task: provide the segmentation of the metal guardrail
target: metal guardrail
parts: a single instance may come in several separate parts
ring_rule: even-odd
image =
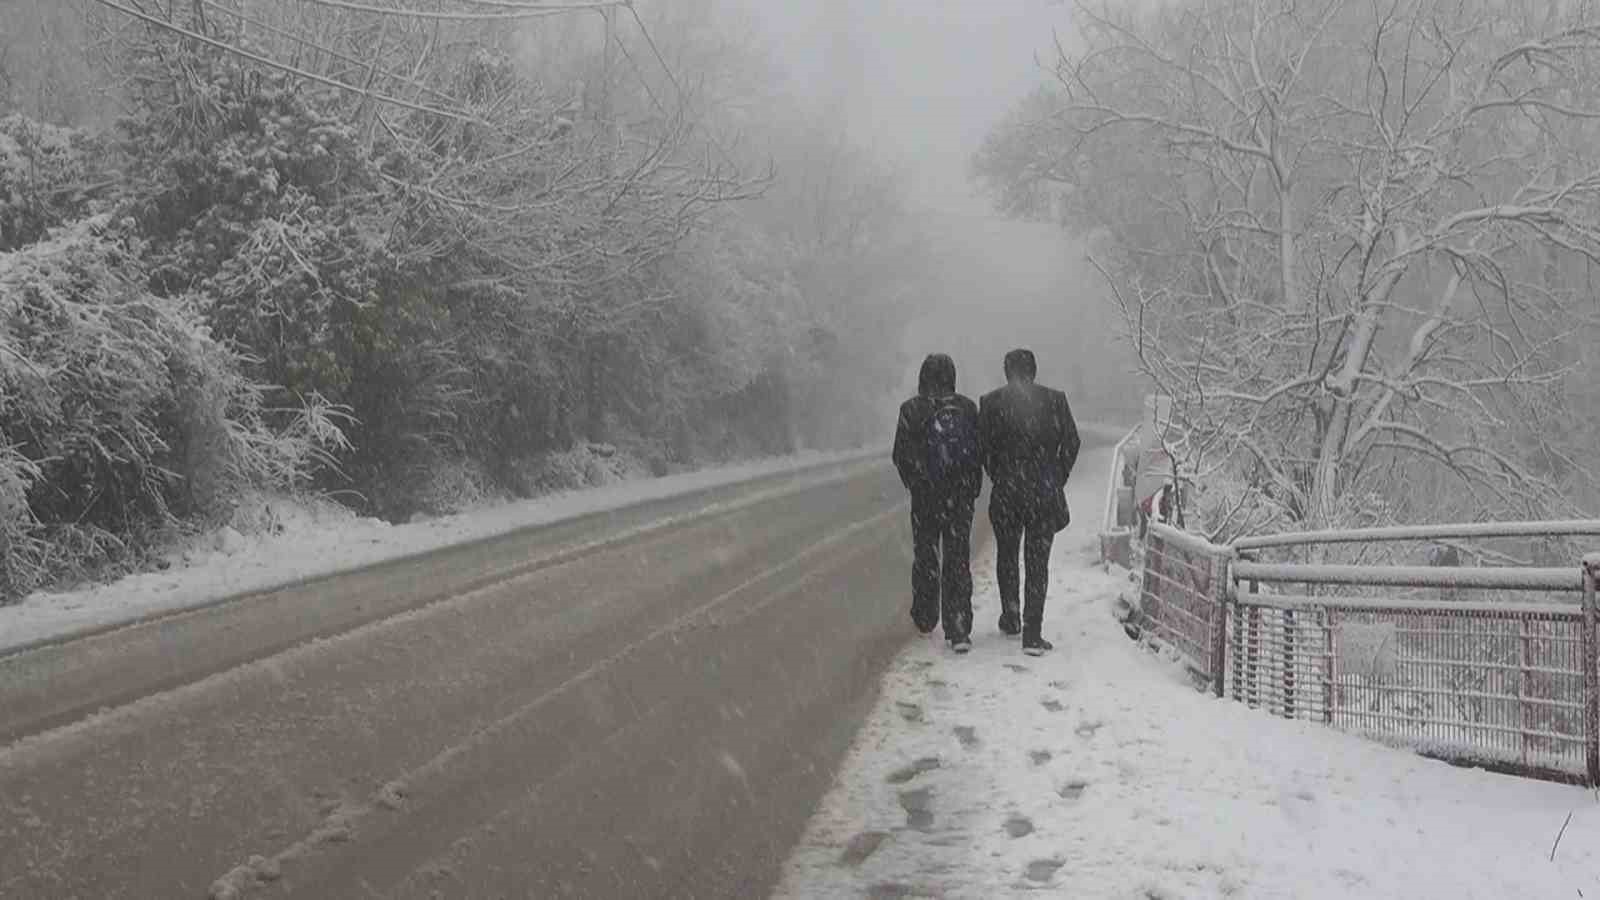
[[[1600,612],[1595,608],[1600,552],[1566,568],[1365,566],[1264,563],[1242,558],[1267,548],[1372,541],[1600,535],[1600,522],[1501,523],[1300,533],[1244,539],[1224,547],[1161,523],[1153,523],[1146,538],[1139,616],[1142,633],[1167,646],[1216,693],[1280,717],[1309,720],[1439,757],[1522,774],[1600,785]],[[1406,596],[1332,597],[1311,594],[1312,585],[1343,585],[1361,588],[1438,588],[1441,596]],[[1307,593],[1259,592],[1263,586],[1302,586]],[[1488,592],[1492,599],[1456,599],[1462,592]]]
[[[1411,541],[1438,541],[1456,539],[1483,539],[1529,537],[1585,536],[1600,537],[1600,520],[1560,520],[1543,522],[1497,522],[1383,527],[1283,533],[1242,538],[1231,543],[1234,549],[1242,552],[1260,549],[1324,544]]]
[[[1235,580],[1261,583],[1339,585],[1385,587],[1423,587],[1564,592],[1582,590],[1582,572],[1577,568],[1383,566],[1361,565],[1260,563],[1241,559],[1231,564]]]
[[[1135,529],[1121,524],[1122,518],[1119,500],[1127,446],[1140,433],[1140,426],[1134,426],[1113,448],[1109,470],[1099,538],[1102,562],[1132,566],[1132,548]]]
[[[1434,755],[1530,774],[1569,778],[1590,775],[1584,756],[1593,734],[1586,727],[1585,661],[1593,661],[1579,605],[1437,604],[1428,608],[1324,600],[1283,603],[1266,595],[1243,595],[1231,605],[1229,694],[1237,701],[1281,717],[1317,721],[1351,732]]]
[[[1119,512],[1118,495],[1122,486],[1122,477],[1125,464],[1124,456],[1127,446],[1140,432],[1140,426],[1135,426],[1115,444],[1112,454],[1102,518],[1102,534],[1108,534],[1121,528]]]
[[[1165,524],[1153,522],[1146,537],[1142,587],[1138,613],[1141,630],[1172,648],[1197,676],[1211,683],[1215,695],[1222,696],[1223,674],[1226,662],[1225,638],[1226,618],[1224,604],[1217,599],[1225,593],[1231,551]]]

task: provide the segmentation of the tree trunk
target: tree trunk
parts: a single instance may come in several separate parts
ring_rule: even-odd
[[[1340,464],[1343,457],[1345,437],[1348,432],[1352,409],[1350,398],[1335,397],[1327,426],[1323,434],[1312,478],[1309,514],[1311,527],[1318,529],[1336,527],[1335,514],[1340,493]]]
[[[1279,248],[1280,286],[1284,309],[1297,310],[1302,309],[1302,302],[1295,279],[1297,266],[1293,229],[1294,218],[1291,185],[1280,181],[1278,185],[1279,217]]]

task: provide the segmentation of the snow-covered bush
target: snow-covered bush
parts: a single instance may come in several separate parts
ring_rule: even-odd
[[[340,444],[323,410],[300,415],[300,432],[270,433],[263,420],[259,387],[239,375],[237,355],[213,339],[190,303],[150,295],[136,257],[139,248],[124,226],[103,216],[81,221],[21,250],[0,254],[0,495],[0,547],[4,596],[14,597],[57,575],[134,559],[152,533],[177,518],[219,511],[231,493],[247,485],[288,485],[301,478],[320,450]]]
[[[13,250],[43,237],[49,229],[79,216],[84,211],[89,167],[87,163],[88,155],[94,148],[93,142],[82,132],[32,120],[19,115],[0,116],[0,252]]]
[[[470,460],[458,458],[445,458],[428,465],[418,466],[413,475],[413,489],[408,492],[415,505],[414,512],[429,516],[443,516],[468,511],[498,497],[492,480],[480,465]]]

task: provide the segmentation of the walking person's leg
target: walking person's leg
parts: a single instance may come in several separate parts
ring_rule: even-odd
[[[1054,648],[1042,636],[1042,623],[1049,582],[1049,560],[1055,534],[1053,525],[1046,522],[1034,522],[1029,525],[1023,544],[1023,552],[1026,575],[1025,601],[1023,615],[1024,652],[1034,656]]]
[[[930,503],[914,496],[911,509],[913,549],[911,618],[919,631],[925,634],[931,632],[938,624],[940,616],[940,560],[939,555],[942,529],[940,519]]]
[[[970,560],[970,546],[973,509],[971,502],[956,501],[949,511],[943,534],[942,615],[945,636],[959,651],[964,652],[962,643],[970,647],[971,624],[973,619],[971,600],[973,587]]]
[[[996,578],[1001,599],[1001,612],[998,625],[1003,633],[1011,637],[1021,632],[1021,573],[1019,567],[1019,554],[1021,549],[1023,530],[1014,515],[1005,514],[992,505],[990,514],[996,545]]]

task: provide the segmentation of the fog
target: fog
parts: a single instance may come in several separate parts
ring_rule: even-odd
[[[736,13],[758,30],[789,91],[823,106],[849,137],[898,169],[942,246],[956,251],[945,262],[945,293],[921,299],[919,316],[907,326],[903,350],[909,364],[900,390],[914,386],[914,365],[926,352],[948,352],[957,359],[961,390],[975,394],[999,383],[1001,355],[1014,346],[1029,346],[1039,356],[1042,380],[1068,389],[1078,406],[1133,409],[1137,399],[1077,396],[1086,386],[1087,352],[1103,360],[1115,323],[1098,280],[1083,262],[1080,250],[1057,225],[1015,222],[996,215],[970,178],[970,159],[987,133],[1013,104],[1050,75],[1040,64],[1054,58],[1052,31],[1066,28],[1065,8],[1056,0],[887,0],[869,3],[832,0],[798,5],[743,0]],[[1121,353],[1111,365],[1130,369]]]

